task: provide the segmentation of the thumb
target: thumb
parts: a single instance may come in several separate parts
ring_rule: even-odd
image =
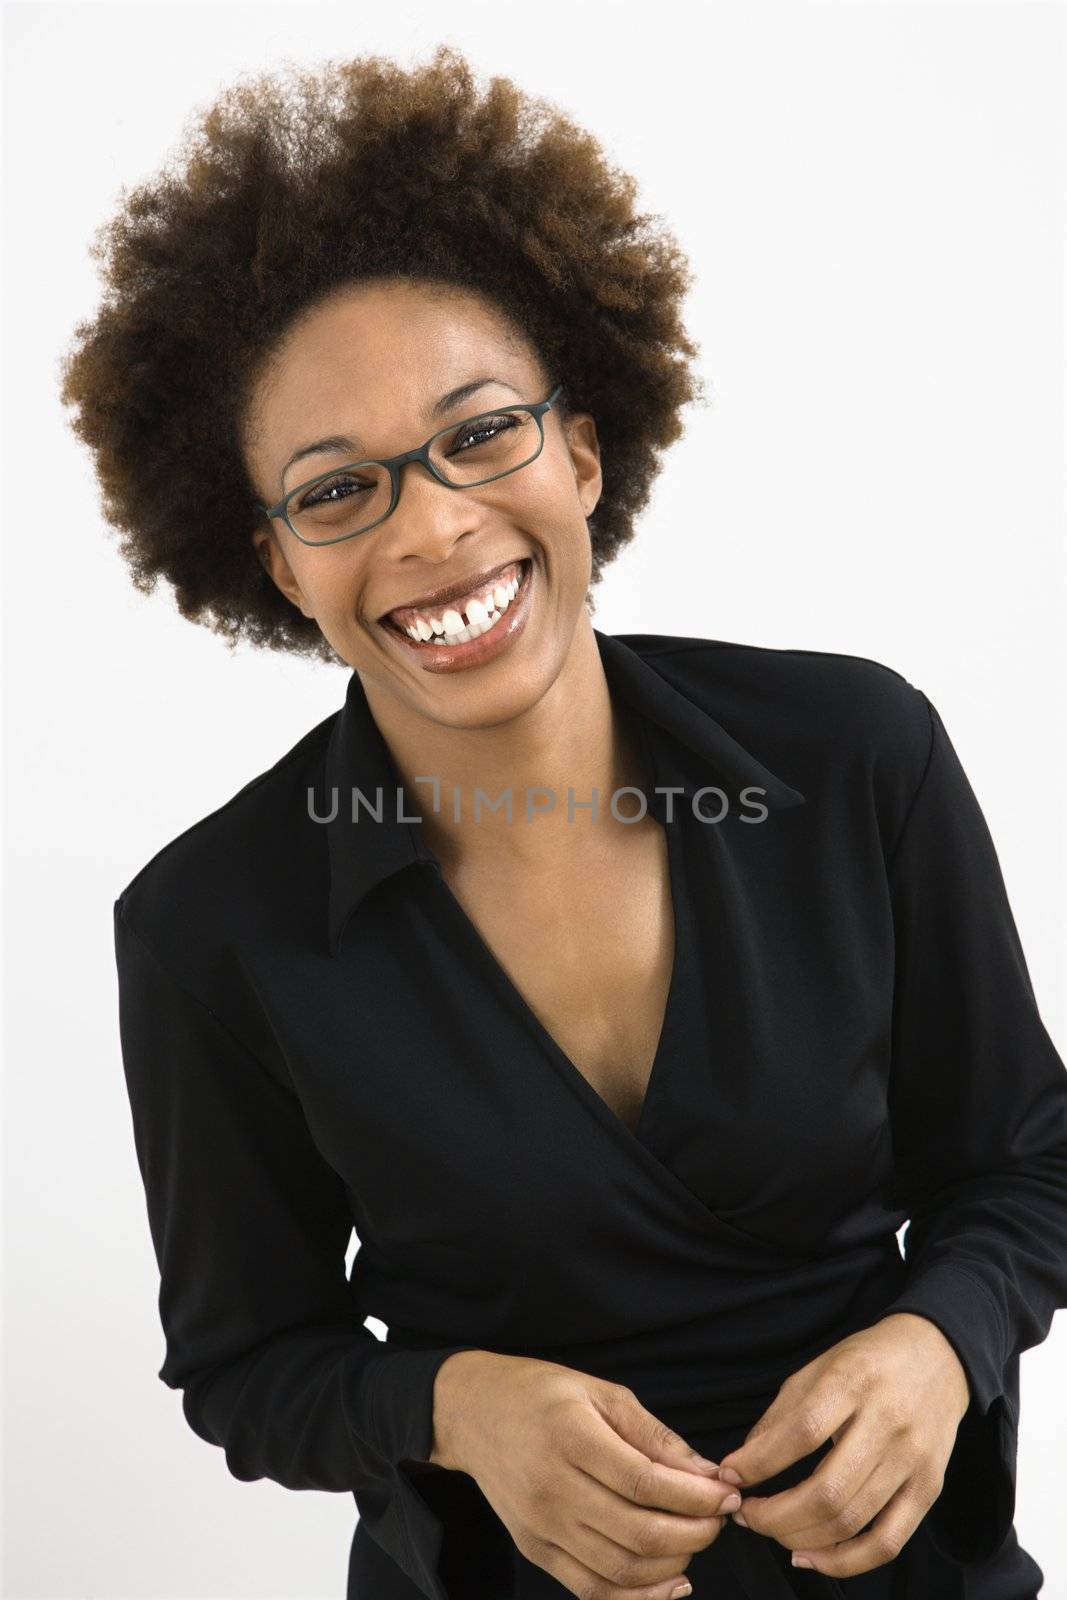
[[[609,1421],[619,1435],[653,1461],[678,1469],[692,1471],[711,1478],[717,1478],[718,1464],[703,1457],[690,1446],[682,1436],[645,1408],[630,1389],[615,1385],[609,1403]]]

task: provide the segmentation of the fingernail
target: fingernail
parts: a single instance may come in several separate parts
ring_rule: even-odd
[[[696,1454],[691,1457],[693,1465],[706,1469],[717,1472],[719,1467],[716,1463]]]
[[[740,1511],[734,1511],[732,1519],[736,1524],[746,1528],[749,1526],[743,1515]]]
[[[742,1480],[739,1475],[733,1468],[727,1467],[719,1467],[719,1476],[722,1480],[730,1483],[734,1485],[742,1485]]]
[[[741,1496],[735,1491],[726,1497],[720,1504],[720,1510],[730,1512],[738,1510],[741,1505]]]
[[[671,1591],[670,1600],[682,1600],[682,1597],[688,1596],[692,1594],[692,1586],[690,1582],[686,1581]]]
[[[792,1565],[796,1567],[807,1568],[812,1568],[812,1562],[806,1557],[793,1553],[792,1558]]]

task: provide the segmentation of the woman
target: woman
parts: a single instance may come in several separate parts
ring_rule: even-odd
[[[410,74],[376,57],[236,88],[206,115],[187,163],[132,194],[106,237],[110,300],[70,353],[63,380],[138,585],[169,581],[184,615],[228,637],[348,665],[344,707],[141,868],[114,904],[123,1057],[161,1284],[165,1382],[236,1477],[355,1494],[349,1600],[658,1600],[687,1591],[721,1600],[832,1596],[1033,1600],[1043,1576],[1013,1530],[1020,1352],[1042,1341],[1067,1294],[1067,1074],[1042,1025],[985,821],[934,705],[895,670],[864,658],[661,635],[608,636],[592,626],[592,587],[628,538],[694,383],[679,308],[689,275],[672,240],[632,211],[633,186],[568,119],[498,78],[480,93],[463,58],[444,48]]]

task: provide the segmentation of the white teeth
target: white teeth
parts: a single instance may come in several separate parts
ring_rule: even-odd
[[[466,622],[462,614],[453,607],[445,609],[440,617],[418,616],[404,630],[414,642],[428,642],[434,638],[449,645],[468,642],[490,629],[500,618],[511,603],[521,584],[521,574],[506,584],[498,584],[481,597],[473,597],[466,606]]]

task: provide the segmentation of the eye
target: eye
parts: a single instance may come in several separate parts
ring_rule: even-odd
[[[353,496],[340,492],[350,486],[357,491],[368,491],[374,489],[374,484],[366,483],[354,478],[349,474],[337,473],[300,496],[293,506],[293,510],[300,511],[319,505],[336,504]]]
[[[492,439],[502,433],[520,425],[520,418],[508,413],[478,419],[470,424],[462,425],[455,437],[455,441],[467,440]]]

